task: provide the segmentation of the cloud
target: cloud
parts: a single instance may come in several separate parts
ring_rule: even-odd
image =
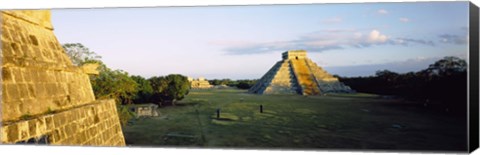
[[[388,37],[386,35],[382,34],[377,30],[372,30],[369,35],[367,41],[371,43],[383,43],[387,41]]]
[[[389,45],[396,45],[407,46],[415,44],[434,46],[435,45],[432,41],[409,38],[393,38],[383,33],[376,29],[372,29],[368,31],[363,30],[343,29],[331,29],[329,30],[325,30],[313,32],[303,35],[293,40],[250,43],[242,42],[232,42],[235,43],[242,43],[240,44],[226,44],[227,48],[223,49],[229,54],[239,55],[246,54],[251,54],[266,53],[278,51],[284,51],[294,49],[302,49],[311,52],[321,52],[335,50],[340,50],[348,48],[366,48],[374,46]]]
[[[357,30],[353,29],[340,29],[336,28],[338,29],[326,29],[321,31],[321,32],[330,33],[341,33],[350,32],[354,32]]]
[[[468,35],[463,36],[450,34],[441,34],[443,35],[439,35],[440,41],[441,42],[443,43],[454,44],[460,45],[467,44],[469,39],[468,36]]]
[[[410,21],[410,19],[408,18],[403,17],[398,19],[402,22],[406,22],[405,23]]]
[[[266,53],[278,51],[285,51],[291,49],[303,49],[309,51],[315,51],[319,52],[323,51],[339,49],[343,49],[343,47],[333,44],[329,44],[321,45],[314,43],[316,42],[300,41],[293,41],[289,42],[276,42],[260,43],[252,44],[245,46],[240,46],[230,47],[226,49],[228,55],[229,54],[238,55],[253,54]]]
[[[395,44],[403,45],[407,46],[411,44],[412,43],[426,45],[431,46],[435,46],[435,43],[433,41],[427,40],[418,39],[406,38],[397,38],[394,40]]]
[[[335,17],[331,18],[323,20],[322,21],[323,24],[333,24],[340,23],[344,20],[342,18],[338,17]]]
[[[439,39],[439,42],[447,44],[451,44],[462,45],[467,44],[469,41],[469,37],[468,32],[469,28],[465,26],[458,29],[461,31],[456,31],[458,32],[452,34],[452,32],[449,34],[444,34],[438,35]]]
[[[381,9],[377,11],[377,13],[382,14],[388,14],[389,12],[388,11],[384,9]]]

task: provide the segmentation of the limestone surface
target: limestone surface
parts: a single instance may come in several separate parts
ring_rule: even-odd
[[[290,50],[282,53],[282,60],[278,61],[249,91],[250,93],[263,94],[291,94],[314,95],[318,95],[326,93],[349,93],[354,91],[350,88],[339,81],[339,80],[328,73],[307,57],[307,52],[304,50]]]
[[[114,101],[96,101],[90,82],[88,74],[96,74],[94,65],[79,67],[74,66],[54,34],[52,25],[50,21],[50,10],[17,10],[15,11],[0,11],[1,52],[0,57],[2,66],[1,119],[2,124],[0,138],[2,143],[28,143],[41,141],[42,143],[62,145],[87,145],[110,146],[121,146],[125,145]]]
[[[137,105],[134,105],[130,106],[130,109],[134,112],[135,112],[137,118],[140,117],[154,117],[159,116],[159,115],[157,111],[158,105],[154,104],[141,104]]]
[[[190,82],[192,90],[193,89],[208,89],[214,87],[205,79],[206,78],[200,77],[197,79],[196,79],[189,77],[188,80]]]

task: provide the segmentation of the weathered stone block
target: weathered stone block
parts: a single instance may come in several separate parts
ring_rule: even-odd
[[[7,135],[8,137],[7,130],[4,129],[6,128],[0,128],[0,141],[4,142],[8,142],[8,138]]]
[[[34,88],[34,84],[26,84],[26,87],[28,91],[28,96],[31,98],[36,98],[37,96],[37,92]]]
[[[27,85],[23,83],[22,84],[18,84],[16,85],[17,87],[18,92],[20,97],[18,98],[25,98],[23,99],[28,98],[30,98]]]
[[[29,138],[29,130],[28,121],[25,121],[17,123],[18,134],[19,136],[19,140],[25,140]]]
[[[36,121],[36,125],[37,133],[41,134],[44,133],[48,132],[47,129],[46,125],[45,118],[44,118],[40,117],[42,118],[37,118]]]
[[[28,124],[28,126],[29,136],[34,137],[38,136],[37,135],[37,128],[36,121],[38,120],[29,120],[27,124]]]
[[[4,132],[7,133],[6,136],[7,141],[4,142],[8,142],[10,143],[18,141],[20,139],[19,132],[17,124],[13,124],[5,127],[1,127],[3,128],[7,131]]]
[[[1,82],[8,83],[14,82],[12,70],[11,68],[6,68],[2,70],[2,79],[3,81]]]
[[[1,100],[4,100],[6,102],[16,101],[20,99],[21,97],[17,86],[13,84],[5,84],[3,88],[4,89],[5,89],[7,96],[6,94],[4,99]]]

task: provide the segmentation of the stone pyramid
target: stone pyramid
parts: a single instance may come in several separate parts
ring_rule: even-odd
[[[193,79],[195,78],[188,77],[188,81],[190,82],[192,90],[193,89],[208,89],[213,87],[204,77],[200,77],[197,79]]]
[[[350,87],[345,85],[336,78],[328,73],[306,56],[307,52],[304,50],[290,50],[282,53],[282,60],[278,61],[249,91],[250,93],[261,94],[290,94],[313,95],[320,95],[326,93],[349,93],[354,91]]]

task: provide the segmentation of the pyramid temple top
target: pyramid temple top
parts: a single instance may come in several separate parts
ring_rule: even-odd
[[[283,53],[282,52],[282,56],[283,60],[292,59],[302,59],[306,58],[307,51],[303,50],[290,50],[288,51],[287,51]]]

